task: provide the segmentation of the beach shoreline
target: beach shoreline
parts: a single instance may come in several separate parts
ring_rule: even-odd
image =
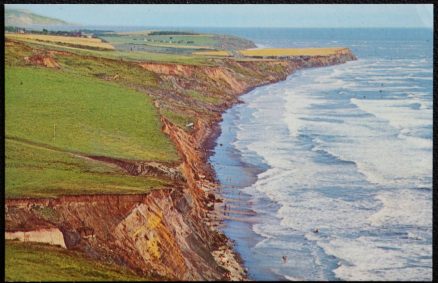
[[[225,133],[223,130],[216,140],[216,145],[213,153],[209,160],[216,173],[216,181],[219,185],[219,194],[223,200],[223,204],[217,207],[222,219],[220,229],[228,238],[233,239],[233,249],[236,253],[241,264],[246,268],[246,263],[243,257],[250,258],[246,254],[261,238],[252,230],[253,224],[258,222],[257,215],[252,206],[252,199],[249,194],[242,192],[243,188],[250,186],[256,182],[260,173],[264,172],[268,168],[261,168],[245,162],[242,157],[239,151],[234,148],[232,144],[236,139],[234,135],[233,122],[235,111],[236,105],[224,112],[222,121],[220,122],[221,128],[228,129]],[[276,276],[270,272],[270,277],[265,279],[285,280],[285,278]],[[234,172],[227,174],[220,171],[225,169],[228,173],[228,166]],[[220,177],[230,175],[230,178],[221,182]],[[248,270],[248,279],[252,281],[250,269]],[[245,95],[250,94],[252,90],[244,94]]]
[[[292,68],[285,77],[280,78],[247,88],[241,93],[237,95],[237,100],[233,103],[227,105],[221,109],[221,118],[218,120],[213,122],[209,129],[203,131],[207,133],[201,146],[201,151],[205,153],[202,159],[205,163],[204,165],[210,177],[209,182],[213,183],[215,188],[220,188],[217,190],[213,191],[216,199],[220,200],[220,202],[214,204],[214,219],[219,219],[215,227],[226,234],[225,230],[226,224],[229,224],[231,220],[235,223],[241,223],[247,233],[254,237],[259,237],[252,229],[251,220],[247,223],[249,217],[244,215],[238,218],[226,216],[224,212],[224,204],[228,201],[227,197],[233,196],[236,197],[236,192],[227,195],[222,189],[223,184],[218,179],[217,173],[213,167],[210,159],[215,153],[218,143],[218,139],[221,135],[223,130],[221,125],[224,121],[224,114],[238,105],[245,103],[239,98],[250,93],[257,88],[277,83],[284,81],[298,70],[304,68],[315,68],[329,66],[337,64],[342,64],[346,62],[335,62],[337,63],[305,67],[299,66]],[[223,247],[231,248],[231,253],[244,272],[246,280],[251,280],[248,276],[248,272],[241,254],[237,251],[235,243],[226,236],[227,240]],[[258,172],[252,175],[252,181],[246,183],[239,188],[242,188],[254,184],[257,180],[257,175],[265,170],[258,169]],[[238,157],[235,158],[241,162],[240,166],[243,168],[248,167],[252,167],[253,170],[257,168],[245,163]],[[286,278],[271,274],[277,280],[286,280]],[[234,214],[238,214],[245,210],[252,210],[247,207],[243,210],[233,211]],[[238,280],[236,276],[232,276],[230,280]],[[239,198],[242,193],[238,193]],[[352,60],[356,59],[354,56]]]

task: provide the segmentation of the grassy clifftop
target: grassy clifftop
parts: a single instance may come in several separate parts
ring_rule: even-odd
[[[173,162],[178,160],[175,148],[161,130],[161,122],[149,96],[124,87],[87,76],[63,72],[59,70],[34,67],[14,67],[8,66],[6,70],[5,116],[6,130],[6,197],[50,197],[68,194],[123,193],[142,193],[152,188],[164,186],[169,182],[152,177],[131,176],[119,168],[83,157],[89,156],[102,156],[120,159],[165,162]]]
[[[176,160],[176,153],[170,142],[160,130],[160,123],[157,111],[153,106],[149,97],[141,93],[107,82],[82,76],[68,74],[54,70],[38,68],[6,68],[6,136],[23,139],[48,145],[55,146],[64,150],[92,155],[111,156],[109,157],[143,160],[172,161]]]

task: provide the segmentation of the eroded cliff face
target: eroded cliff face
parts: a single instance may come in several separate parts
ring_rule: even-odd
[[[258,86],[282,80],[298,68],[315,67],[337,64],[356,59],[348,49],[335,55],[323,57],[312,57],[305,60],[283,61],[276,60],[238,61],[229,59],[212,61],[212,66],[198,66],[175,64],[141,63],[143,68],[156,74],[160,81],[161,87],[146,90],[155,100],[155,104],[160,110],[167,109],[189,113],[194,117],[194,125],[190,129],[176,125],[162,115],[163,130],[175,144],[181,158],[181,164],[158,164],[125,161],[99,157],[89,157],[94,159],[115,164],[133,175],[167,176],[174,184],[168,188],[158,188],[144,195],[100,195],[66,196],[50,199],[6,199],[6,231],[12,233],[28,231],[61,231],[66,248],[80,250],[92,258],[127,266],[139,273],[160,278],[187,280],[210,280],[223,279],[240,280],[245,278],[245,272],[232,248],[232,244],[218,229],[219,212],[216,208],[221,202],[221,197],[217,194],[214,174],[207,160],[215,138],[219,132],[218,125],[223,111],[239,101],[238,96]],[[220,98],[220,104],[195,100],[185,95],[186,89],[193,89],[206,96]]]
[[[336,55],[312,57],[305,60],[290,60],[280,61],[276,60],[254,61],[221,60],[221,67],[189,66],[173,65],[169,64],[164,66],[154,63],[146,63],[141,66],[156,73],[165,81],[171,76],[175,82],[173,91],[178,94],[179,84],[194,87],[204,94],[209,95],[216,92],[215,85],[219,84],[219,94],[224,101],[220,104],[203,103],[199,106],[191,101],[187,102],[183,97],[176,104],[170,98],[164,103],[160,101],[157,107],[161,107],[166,103],[175,109],[189,108],[197,118],[191,131],[173,124],[166,118],[162,116],[163,130],[171,139],[176,146],[182,160],[182,172],[192,193],[202,202],[208,199],[208,192],[216,186],[211,166],[207,162],[210,151],[214,145],[214,139],[219,133],[218,124],[221,119],[221,113],[234,104],[239,102],[238,96],[256,87],[282,80],[295,71],[301,68],[318,67],[344,63],[356,59],[349,49],[343,49]],[[204,78],[200,81],[196,81],[196,75]],[[161,94],[154,94],[157,98],[161,98]],[[202,110],[206,108],[210,109],[206,113]]]
[[[225,271],[217,265],[211,253],[216,248],[208,243],[221,243],[223,240],[221,235],[204,227],[199,223],[200,219],[192,215],[193,199],[181,188],[170,189],[164,188],[155,190],[145,195],[107,195],[67,196],[54,199],[9,199],[6,204],[6,230],[10,232],[37,231],[45,231],[56,228],[62,232],[65,246],[70,249],[80,250],[91,257],[123,265],[127,265],[141,274],[172,279],[194,280],[223,278]],[[209,241],[204,240],[214,238]]]

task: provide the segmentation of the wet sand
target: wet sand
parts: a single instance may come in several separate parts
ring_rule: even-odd
[[[224,113],[223,120],[220,125],[221,131],[217,138],[213,153],[209,160],[214,169],[217,181],[220,185],[219,190],[224,202],[219,205],[219,210],[223,220],[221,229],[229,239],[233,239],[235,251],[241,256],[245,267],[250,265],[252,269],[248,271],[248,278],[251,280],[255,278],[258,280],[286,280],[286,278],[277,275],[266,269],[254,262],[253,247],[263,239],[252,230],[253,225],[259,222],[259,218],[253,208],[254,202],[251,196],[243,192],[242,189],[249,186],[257,181],[257,175],[268,168],[260,161],[258,167],[250,165],[242,161],[241,155],[232,145],[236,138],[235,133],[232,129],[234,126],[233,119],[236,119],[234,107],[242,107],[238,104]]]

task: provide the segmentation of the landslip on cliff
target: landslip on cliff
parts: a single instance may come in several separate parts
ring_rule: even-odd
[[[170,180],[167,185],[144,194],[73,195],[50,198],[6,198],[6,238],[40,242],[57,245],[82,252],[90,258],[128,267],[137,273],[159,279],[178,280],[241,280],[247,277],[237,254],[233,252],[232,243],[219,231],[221,216],[218,208],[223,202],[217,192],[217,186],[212,169],[207,161],[215,139],[220,130],[218,125],[223,111],[239,102],[238,96],[258,86],[283,80],[297,69],[340,64],[356,58],[349,50],[341,53],[327,56],[317,56],[292,60],[254,60],[212,59],[208,65],[192,65],[146,62],[129,63],[134,68],[153,74],[157,82],[156,86],[138,85],[131,82],[130,87],[146,92],[151,96],[159,112],[163,131],[175,145],[180,158],[177,164],[132,161],[98,156],[84,156],[92,159],[119,167],[131,175],[147,175],[164,177]],[[59,56],[74,56],[65,51],[65,54],[49,54],[27,57],[25,62],[62,69]],[[112,79],[119,74],[111,74]]]

